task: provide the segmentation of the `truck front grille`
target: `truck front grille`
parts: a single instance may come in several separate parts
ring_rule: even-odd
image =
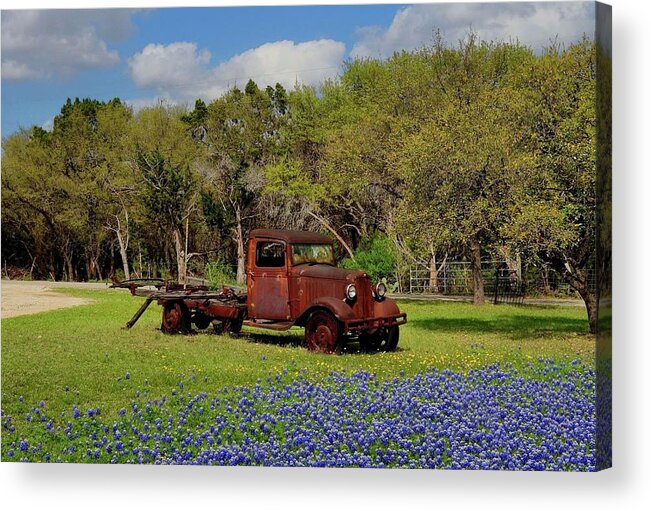
[[[355,282],[357,293],[357,297],[353,308],[357,317],[360,318],[368,318],[372,316],[373,312],[373,298],[371,288],[371,283],[369,277],[358,277]]]

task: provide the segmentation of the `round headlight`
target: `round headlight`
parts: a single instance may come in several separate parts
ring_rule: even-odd
[[[383,282],[379,282],[376,286],[375,291],[376,296],[380,299],[384,298],[386,294],[387,290],[386,286]]]
[[[349,284],[346,289],[346,297],[350,300],[354,300],[356,296],[356,286],[353,284]]]

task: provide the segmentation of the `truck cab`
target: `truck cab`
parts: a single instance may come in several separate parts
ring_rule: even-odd
[[[284,330],[296,325],[305,328],[305,344],[309,350],[330,353],[340,351],[348,340],[359,340],[361,347],[366,350],[394,351],[399,341],[399,326],[406,323],[406,313],[401,313],[395,301],[386,297],[386,286],[381,282],[373,283],[365,272],[336,267],[332,240],[326,236],[312,232],[258,229],[251,232],[248,246],[247,287],[247,318],[244,324],[257,327]]]

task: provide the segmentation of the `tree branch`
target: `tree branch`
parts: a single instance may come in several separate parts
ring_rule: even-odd
[[[336,231],[322,218],[313,212],[308,209],[307,213],[321,223],[324,227],[330,231],[341,244],[348,253],[353,262],[355,259],[352,249],[350,247]]]

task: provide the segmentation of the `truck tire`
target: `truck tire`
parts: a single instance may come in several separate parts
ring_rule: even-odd
[[[207,316],[201,313],[197,312],[192,317],[192,321],[195,325],[197,328],[202,330],[208,328],[211,322],[211,319]]]
[[[372,334],[364,333],[360,335],[360,348],[366,352],[376,352],[381,351],[390,352],[396,350],[399,339],[399,326],[394,326],[389,329],[383,328]]]
[[[306,346],[309,351],[324,353],[341,353],[343,346],[343,342],[340,325],[337,319],[329,312],[322,310],[317,310],[310,315],[305,325],[305,342]]]
[[[360,348],[362,352],[373,352],[378,351],[379,340],[379,336],[381,332],[370,334],[368,332],[364,332],[359,335],[359,342]]]
[[[398,326],[392,326],[388,332],[387,339],[384,347],[384,351],[392,352],[396,350],[399,340],[400,331]]]
[[[161,330],[165,333],[170,334],[185,334],[191,332],[191,320],[189,311],[184,303],[179,301],[174,301],[170,302],[166,302],[163,307],[163,314],[161,326]]]
[[[215,333],[220,334],[230,333],[231,334],[236,334],[240,332],[243,325],[243,318],[238,318],[236,319],[230,318],[222,320],[213,320],[212,322]]]
[[[240,332],[243,324],[243,318],[230,318],[224,320],[222,326],[223,332],[228,333],[236,334]]]

